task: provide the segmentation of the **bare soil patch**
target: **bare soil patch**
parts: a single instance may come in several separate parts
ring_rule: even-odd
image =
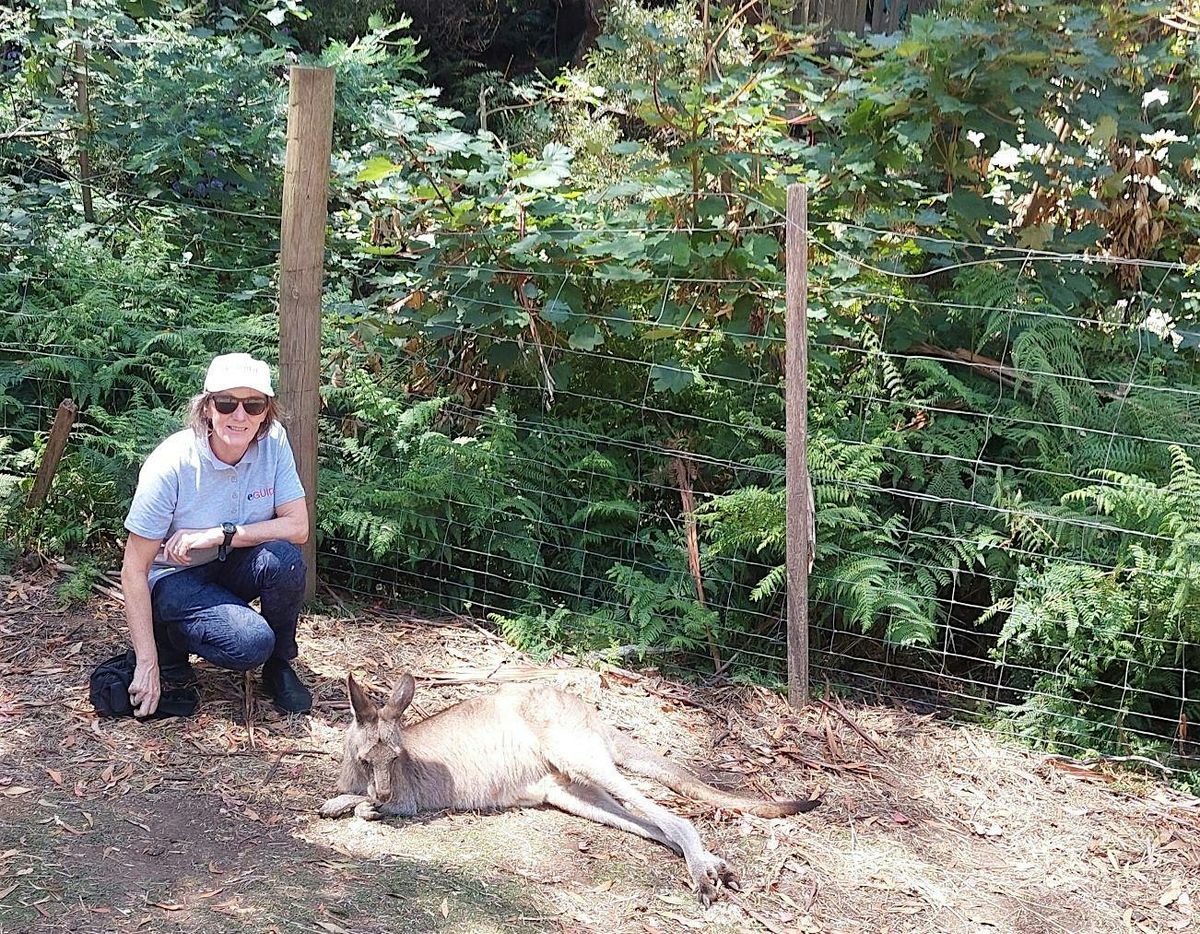
[[[200,666],[203,706],[196,718],[148,723],[97,720],[85,695],[88,673],[124,641],[121,607],[101,596],[82,609],[61,607],[52,573],[0,578],[0,933],[51,931],[299,931],[365,934],[388,931],[598,931],[941,932],[1168,931],[1189,929],[1200,890],[1200,801],[1142,777],[1077,766],[1002,745],[984,732],[886,706],[823,704],[794,715],[774,693],[748,687],[694,687],[646,673],[595,672],[564,661],[541,666],[485,631],[462,622],[416,620],[381,607],[348,607],[337,601],[302,621],[302,671],[317,697],[312,716],[282,717],[257,695],[247,724],[241,676]],[[321,821],[314,810],[333,791],[347,709],[341,684],[347,669],[382,695],[406,668],[419,677],[413,716],[426,715],[504,680],[550,679],[596,703],[608,720],[727,788],[788,797],[824,793],[824,805],[807,815],[773,821],[710,810],[649,786],[655,797],[696,821],[706,841],[740,870],[744,887],[705,912],[687,889],[683,862],[655,844],[549,810],[426,815],[414,821]]]

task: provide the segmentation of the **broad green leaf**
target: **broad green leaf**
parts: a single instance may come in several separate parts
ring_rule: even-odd
[[[694,372],[679,365],[663,364],[654,364],[651,368],[651,375],[654,381],[653,385],[654,391],[678,393],[682,391],[694,382]]]
[[[379,155],[372,157],[357,174],[356,179],[362,182],[377,181],[394,174],[403,171],[403,167],[393,162],[385,156]]]
[[[1018,237],[1018,243],[1021,247],[1031,249],[1042,249],[1053,237],[1056,226],[1051,220],[1042,223],[1030,225],[1021,230]]]
[[[1071,249],[1081,249],[1095,245],[1103,237],[1105,232],[1098,224],[1088,222],[1088,224],[1059,238],[1059,243]]]
[[[1110,114],[1103,114],[1096,123],[1093,129],[1092,138],[1097,146],[1104,147],[1115,137],[1118,127],[1116,118]]]
[[[779,253],[779,242],[775,237],[762,234],[750,234],[744,240],[743,249],[748,253],[755,263],[762,265],[772,264]]]
[[[696,215],[698,219],[704,220],[724,216],[729,209],[729,205],[725,198],[720,196],[710,195],[699,199],[696,204]]]
[[[966,189],[958,189],[949,198],[947,204],[951,211],[969,221],[974,222],[992,217],[995,209],[994,203],[983,198],[974,192]]]
[[[612,263],[608,263],[599,267],[594,274],[596,279],[600,281],[617,282],[631,282],[644,281],[650,278],[651,273],[641,267],[633,266],[620,266]]]
[[[592,351],[605,341],[602,333],[592,322],[585,322],[570,335],[568,343],[571,348],[587,351]]]
[[[645,183],[634,180],[629,180],[616,183],[607,187],[600,194],[597,200],[610,200],[636,197],[642,194],[646,189]]]
[[[668,240],[668,248],[671,266],[684,267],[688,266],[691,256],[691,249],[688,237],[683,233],[671,234]]]
[[[424,146],[436,154],[457,153],[462,151],[471,142],[471,137],[461,131],[453,130],[448,130],[425,137]]]
[[[515,254],[527,254],[534,251],[534,249],[548,242],[552,242],[551,238],[547,235],[540,232],[535,232],[525,236],[508,248],[509,252]]]
[[[583,251],[585,256],[608,257],[619,260],[625,260],[644,255],[646,251],[646,238],[642,233],[616,234],[609,239],[598,240],[588,245]]]
[[[561,324],[567,321],[572,314],[572,310],[569,304],[560,298],[553,298],[546,302],[541,309],[539,313],[540,317],[555,324]]]
[[[518,361],[520,352],[518,346],[515,341],[504,341],[494,343],[488,348],[487,357],[489,365],[500,371],[508,370]]]
[[[528,188],[539,190],[545,190],[555,188],[567,178],[569,173],[564,168],[557,166],[546,166],[514,177],[514,181]]]
[[[634,332],[632,314],[628,308],[623,306],[614,306],[606,309],[604,313],[605,321],[609,330],[620,337],[631,337]]]

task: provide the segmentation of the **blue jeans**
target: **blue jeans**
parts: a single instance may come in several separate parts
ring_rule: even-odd
[[[299,548],[285,541],[272,541],[255,546],[229,550],[226,562],[214,561],[167,575],[154,584],[151,600],[160,669],[187,662],[189,654],[196,654],[220,667],[240,671],[250,670],[270,659],[291,660],[297,656],[296,631],[299,612],[304,598],[306,567]],[[261,614],[248,607],[248,600],[260,598]]]

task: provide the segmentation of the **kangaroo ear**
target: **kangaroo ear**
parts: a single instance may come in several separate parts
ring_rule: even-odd
[[[378,710],[375,704],[356,682],[351,674],[347,674],[347,689],[356,723],[371,723],[377,720]]]
[[[411,702],[415,689],[415,682],[410,674],[405,673],[397,685],[382,712],[384,716],[399,718]]]

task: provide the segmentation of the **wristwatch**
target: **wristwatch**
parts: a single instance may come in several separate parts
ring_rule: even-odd
[[[224,535],[224,539],[218,550],[217,560],[222,562],[226,560],[228,549],[237,531],[237,527],[234,523],[226,521],[221,524],[221,528]]]

